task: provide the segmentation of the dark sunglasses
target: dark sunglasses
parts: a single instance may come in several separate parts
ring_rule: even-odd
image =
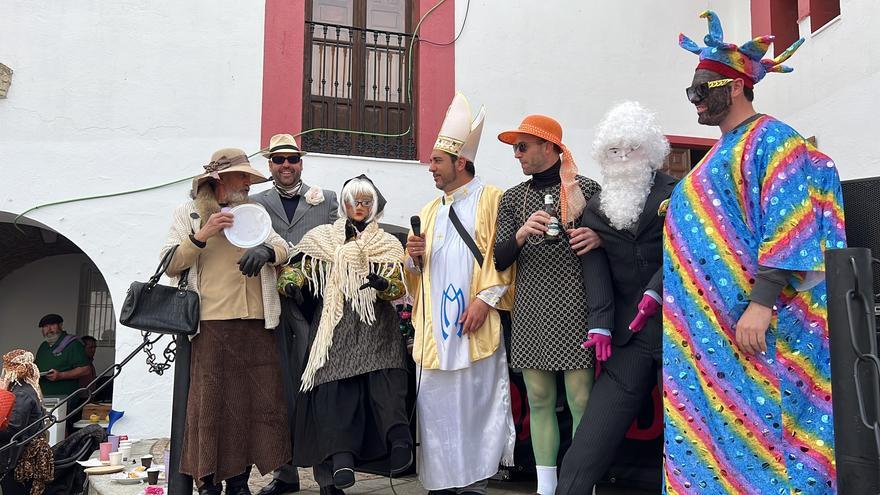
[[[530,145],[535,144],[540,144],[542,143],[534,142],[518,142],[512,145],[515,153],[516,152],[525,153]]]
[[[709,96],[710,89],[722,87],[734,81],[734,79],[727,78],[729,79],[723,79],[705,82],[700,84],[694,85],[686,88],[686,94],[689,101],[699,101],[704,99]]]
[[[301,157],[298,155],[280,156],[276,155],[271,157],[272,162],[279,165],[284,164],[285,160],[291,164],[295,164],[301,162]]]

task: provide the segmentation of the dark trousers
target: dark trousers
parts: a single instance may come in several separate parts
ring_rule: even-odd
[[[624,347],[613,346],[611,358],[602,366],[602,373],[592,389],[587,407],[572,443],[564,458],[560,472],[556,495],[580,495],[592,492],[594,486],[604,475],[614,460],[615,454],[631,424],[657,381],[662,355],[662,329],[657,326],[650,326],[642,332],[635,334]]]

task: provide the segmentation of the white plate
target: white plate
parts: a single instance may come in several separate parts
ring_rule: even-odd
[[[137,476],[139,477],[133,478],[128,477],[128,472],[124,472],[120,473],[117,473],[111,476],[112,481],[119,484],[125,485],[129,485],[138,484],[146,481],[147,477],[146,472],[141,473],[136,471]]]
[[[241,248],[250,248],[262,244],[268,237],[272,230],[271,220],[267,212],[259,206],[252,204],[243,204],[232,208],[228,211],[234,215],[234,223],[232,227],[224,229],[224,233],[231,244]]]

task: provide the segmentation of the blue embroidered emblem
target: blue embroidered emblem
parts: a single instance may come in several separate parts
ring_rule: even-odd
[[[442,337],[445,341],[449,336],[446,331],[447,327],[454,323],[458,327],[457,336],[461,338],[463,330],[463,325],[460,320],[465,308],[465,300],[461,288],[455,288],[451,283],[445,290],[443,294],[443,299],[441,307],[441,315],[443,322],[441,329]]]

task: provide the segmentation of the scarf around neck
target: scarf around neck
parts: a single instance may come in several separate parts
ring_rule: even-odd
[[[302,186],[302,181],[298,181],[297,183],[290,187],[286,187],[282,185],[277,182],[273,182],[275,189],[281,197],[291,199],[295,197],[300,194]]]
[[[341,318],[346,301],[364,324],[372,325],[375,321],[376,290],[359,290],[367,275],[372,272],[388,278],[395,270],[402,270],[403,248],[395,237],[383,231],[376,222],[370,222],[360,234],[349,242],[346,242],[346,220],[343,216],[331,225],[321,225],[307,232],[293,250],[303,254],[302,263],[311,291],[324,299],[319,325],[303,376],[301,390],[307,391],[314,387],[315,373],[325,365],[333,339],[333,333]]]

